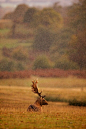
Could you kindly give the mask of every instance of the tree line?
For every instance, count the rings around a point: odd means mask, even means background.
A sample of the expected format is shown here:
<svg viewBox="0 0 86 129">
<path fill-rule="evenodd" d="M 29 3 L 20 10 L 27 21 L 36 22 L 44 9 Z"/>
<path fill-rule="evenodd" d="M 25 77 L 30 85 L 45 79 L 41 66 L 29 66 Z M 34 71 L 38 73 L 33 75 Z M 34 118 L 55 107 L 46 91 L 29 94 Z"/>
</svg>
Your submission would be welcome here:
<svg viewBox="0 0 86 129">
<path fill-rule="evenodd" d="M 28 33 L 26 39 L 30 36 L 31 38 L 31 35 L 33 39 L 32 48 L 32 55 L 35 53 L 40 53 L 41 56 L 37 56 L 37 58 L 33 59 L 33 67 L 34 69 L 41 68 L 58 68 L 67 70 L 68 69 L 86 69 L 86 22 L 86 0 L 79 0 L 79 2 L 67 7 L 62 7 L 57 4 L 59 3 L 55 3 L 52 7 L 46 8 L 41 9 L 33 7 L 28 7 L 26 4 L 18 5 L 14 11 L 14 12 L 7 13 L 3 18 L 4 19 L 8 19 L 12 20 L 13 24 L 11 28 L 11 37 L 14 38 L 18 35 L 17 30 L 19 25 L 22 26 L 24 25 L 27 29 L 31 31 L 31 33 Z M 28 57 L 26 53 L 26 56 L 23 51 L 20 53 L 23 53 L 23 57 L 22 54 L 19 54 L 18 49 L 14 51 L 13 50 L 13 54 L 11 57 L 18 60 L 22 60 L 26 59 L 27 61 Z"/>
</svg>

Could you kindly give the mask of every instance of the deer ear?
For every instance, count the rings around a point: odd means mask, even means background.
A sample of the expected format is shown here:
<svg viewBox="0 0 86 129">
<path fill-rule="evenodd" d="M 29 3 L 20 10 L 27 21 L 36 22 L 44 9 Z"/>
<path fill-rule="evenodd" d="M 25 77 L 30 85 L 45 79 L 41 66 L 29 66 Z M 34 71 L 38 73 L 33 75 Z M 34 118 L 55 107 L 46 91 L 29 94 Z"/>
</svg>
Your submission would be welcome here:
<svg viewBox="0 0 86 129">
<path fill-rule="evenodd" d="M 32 82 L 33 83 L 34 83 L 33 79 Z"/>
<path fill-rule="evenodd" d="M 47 96 L 45 96 L 45 95 L 41 97 L 43 98 Z"/>
</svg>

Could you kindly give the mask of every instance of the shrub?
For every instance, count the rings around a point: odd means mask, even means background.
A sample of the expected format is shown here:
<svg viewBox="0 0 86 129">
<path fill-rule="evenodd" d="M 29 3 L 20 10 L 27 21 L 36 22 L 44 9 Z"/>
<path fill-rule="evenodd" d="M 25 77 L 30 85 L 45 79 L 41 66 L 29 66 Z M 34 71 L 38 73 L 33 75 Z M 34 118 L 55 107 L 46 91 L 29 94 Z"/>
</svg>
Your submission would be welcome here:
<svg viewBox="0 0 86 129">
<path fill-rule="evenodd" d="M 21 71 L 26 69 L 26 65 L 24 63 L 17 61 L 17 62 L 7 58 L 5 58 L 1 60 L 0 63 L 0 71 Z"/>
<path fill-rule="evenodd" d="M 15 65 L 14 61 L 9 60 L 5 58 L 6 59 L 2 59 L 0 62 L 0 71 L 13 71 L 15 66 Z"/>
<path fill-rule="evenodd" d="M 77 64 L 69 60 L 64 56 L 60 58 L 55 62 L 55 68 L 64 69 L 64 70 L 73 69 L 77 69 L 78 68 Z"/>
<path fill-rule="evenodd" d="M 58 102 L 67 102 L 67 100 L 62 98 L 58 97 L 47 96 L 46 99 L 47 101 Z"/>
<path fill-rule="evenodd" d="M 86 106 L 86 100 L 84 99 L 85 100 L 81 99 L 83 100 L 78 100 L 74 98 L 75 99 L 65 99 L 58 96 L 57 97 L 47 96 L 46 99 L 47 101 L 58 102 L 68 102 L 70 104 L 68 105 L 79 106 Z"/>
<path fill-rule="evenodd" d="M 34 62 L 33 67 L 33 69 L 45 69 L 50 68 L 50 62 L 48 58 L 49 57 L 44 56 L 46 55 L 42 55 L 38 57 L 37 58 Z"/>
<path fill-rule="evenodd" d="M 21 70 L 25 70 L 25 65 L 24 64 L 19 62 L 19 63 L 16 64 L 16 70 L 21 71 Z"/>
<path fill-rule="evenodd" d="M 86 100 L 78 100 L 74 98 L 73 100 L 69 100 L 69 105 L 78 106 L 86 106 Z"/>
<path fill-rule="evenodd" d="M 21 61 L 26 61 L 28 58 L 28 54 L 26 49 L 23 49 L 23 47 L 18 47 L 14 49 L 12 55 L 14 59 Z"/>
</svg>

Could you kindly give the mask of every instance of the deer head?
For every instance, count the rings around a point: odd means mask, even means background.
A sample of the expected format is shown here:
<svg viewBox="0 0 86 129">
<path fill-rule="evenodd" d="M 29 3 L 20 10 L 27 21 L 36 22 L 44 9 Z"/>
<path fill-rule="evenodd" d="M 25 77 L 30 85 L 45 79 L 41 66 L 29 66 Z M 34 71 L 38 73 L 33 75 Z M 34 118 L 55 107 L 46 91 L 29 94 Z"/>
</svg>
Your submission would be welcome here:
<svg viewBox="0 0 86 129">
<path fill-rule="evenodd" d="M 45 95 L 44 96 L 40 95 L 42 94 L 42 90 L 41 92 L 39 92 L 37 87 L 38 81 L 36 80 L 37 81 L 32 81 L 32 91 L 37 94 L 38 94 L 39 98 L 36 100 L 35 104 L 40 106 L 44 105 L 48 105 L 48 102 L 44 99 Z"/>
</svg>

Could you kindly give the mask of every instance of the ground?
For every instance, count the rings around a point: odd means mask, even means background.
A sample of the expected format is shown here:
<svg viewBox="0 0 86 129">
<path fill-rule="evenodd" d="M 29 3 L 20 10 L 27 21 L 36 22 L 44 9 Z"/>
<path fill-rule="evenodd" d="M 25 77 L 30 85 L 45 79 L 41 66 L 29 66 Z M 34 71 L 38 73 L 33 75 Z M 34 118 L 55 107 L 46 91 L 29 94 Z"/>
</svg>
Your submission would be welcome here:
<svg viewBox="0 0 86 129">
<path fill-rule="evenodd" d="M 29 105 L 34 103 L 37 97 L 37 95 L 32 92 L 30 87 L 24 86 L 0 86 L 0 129 L 85 129 L 86 127 L 86 107 L 72 106 L 71 107 L 68 103 L 62 102 L 53 102 L 49 101 L 47 106 L 43 106 L 43 112 L 35 112 L 37 113 L 31 112 L 27 112 L 27 109 Z M 82 94 L 80 89 L 65 89 L 67 88 L 62 89 L 45 87 L 41 87 L 43 93 L 47 95 L 48 93 L 48 96 L 54 94 L 55 97 L 56 95 L 57 97 L 58 93 L 64 95 L 67 99 L 67 97 L 70 93 L 72 97 L 76 92 L 77 95 L 77 93 L 81 95 Z M 86 89 L 84 92 L 83 90 L 83 94 L 86 93 Z M 41 83 L 43 80 L 40 79 Z M 30 82 L 30 79 L 29 80 Z"/>
</svg>

